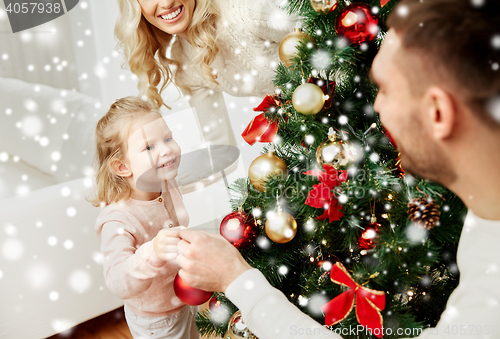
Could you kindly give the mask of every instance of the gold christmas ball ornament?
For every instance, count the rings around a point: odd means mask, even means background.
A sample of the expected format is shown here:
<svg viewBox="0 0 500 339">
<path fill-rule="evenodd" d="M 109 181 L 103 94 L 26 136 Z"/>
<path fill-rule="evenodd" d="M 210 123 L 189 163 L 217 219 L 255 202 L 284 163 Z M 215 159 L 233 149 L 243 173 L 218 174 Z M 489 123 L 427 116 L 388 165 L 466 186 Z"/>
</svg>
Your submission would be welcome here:
<svg viewBox="0 0 500 339">
<path fill-rule="evenodd" d="M 325 163 L 333 166 L 337 170 L 345 169 L 356 157 L 355 151 L 357 150 L 353 147 L 349 147 L 347 143 L 342 140 L 337 138 L 337 135 L 333 129 L 334 128 L 330 128 L 328 136 L 328 140 L 321 143 L 318 147 L 316 153 L 316 160 L 321 169 Z"/>
<path fill-rule="evenodd" d="M 295 236 L 297 232 L 297 224 L 295 219 L 290 214 L 285 212 L 279 207 L 276 212 L 268 214 L 268 218 L 265 225 L 265 230 L 268 237 L 273 241 L 277 243 L 286 243 L 292 240 Z"/>
<path fill-rule="evenodd" d="M 224 334 L 224 339 L 257 339 L 248 329 L 246 325 L 243 321 L 241 315 L 241 311 L 238 311 L 233 314 L 230 319 L 228 325 L 228 329 L 225 335 Z"/>
<path fill-rule="evenodd" d="M 267 153 L 258 157 L 250 164 L 249 169 L 249 176 L 250 182 L 259 192 L 265 192 L 264 181 L 268 176 L 273 175 L 279 175 L 284 179 L 287 175 L 287 167 L 285 162 L 280 158 L 274 155 L 274 152 L 271 151 Z"/>
<path fill-rule="evenodd" d="M 310 42 L 314 42 L 313 38 L 299 28 L 295 28 L 294 31 L 286 35 L 282 40 L 279 46 L 279 57 L 282 63 L 287 67 L 289 67 L 293 65 L 292 59 L 296 57 L 298 52 L 297 47 L 301 40 L 305 40 Z"/>
<path fill-rule="evenodd" d="M 312 83 L 304 83 L 296 88 L 292 96 L 292 103 L 296 111 L 302 114 L 307 115 L 314 115 L 322 110 L 325 102 L 325 96 L 323 92 L 320 87 Z"/>
<path fill-rule="evenodd" d="M 311 0 L 311 5 L 313 9 L 317 12 L 322 12 L 327 11 L 331 12 L 335 10 L 336 9 L 338 4 L 337 0 Z"/>
</svg>

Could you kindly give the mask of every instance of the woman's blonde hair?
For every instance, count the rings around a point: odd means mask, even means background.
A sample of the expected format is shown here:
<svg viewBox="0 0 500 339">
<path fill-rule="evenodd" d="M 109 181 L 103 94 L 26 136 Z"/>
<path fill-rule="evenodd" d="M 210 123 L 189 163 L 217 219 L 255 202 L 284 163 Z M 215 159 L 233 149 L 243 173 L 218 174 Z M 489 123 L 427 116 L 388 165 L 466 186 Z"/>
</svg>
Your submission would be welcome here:
<svg viewBox="0 0 500 339">
<path fill-rule="evenodd" d="M 96 149 L 95 162 L 97 162 L 98 168 L 96 178 L 95 196 L 89 200 L 93 205 L 97 207 L 104 203 L 105 205 L 122 200 L 126 200 L 131 197 L 132 190 L 126 179 L 116 174 L 112 168 L 113 162 L 125 159 L 127 150 L 125 146 L 134 123 L 139 118 L 147 114 L 156 114 L 161 118 L 161 114 L 154 104 L 138 97 L 130 96 L 118 100 L 112 104 L 109 110 L 99 121 L 96 127 L 95 133 L 96 137 Z"/>
<path fill-rule="evenodd" d="M 178 69 L 183 66 L 176 61 L 168 58 L 166 52 L 171 43 L 173 36 L 150 24 L 142 15 L 141 6 L 137 0 L 118 0 L 120 10 L 120 14 L 115 25 L 115 35 L 119 42 L 119 46 L 124 49 L 125 61 L 122 66 L 128 65 L 130 69 L 138 78 L 138 88 L 141 95 L 145 95 L 160 107 L 165 103 L 160 95 L 170 82 L 174 82 L 176 86 L 190 93 L 191 89 L 177 77 L 173 80 L 174 75 L 172 69 Z M 214 60 L 219 50 L 217 42 L 217 21 L 219 17 L 219 11 L 214 0 L 196 0 L 196 4 L 191 22 L 187 30 L 188 37 L 192 46 L 198 51 L 198 56 L 194 62 L 200 65 L 203 75 L 207 79 L 210 86 L 218 85 L 214 72 L 210 65 Z"/>
</svg>

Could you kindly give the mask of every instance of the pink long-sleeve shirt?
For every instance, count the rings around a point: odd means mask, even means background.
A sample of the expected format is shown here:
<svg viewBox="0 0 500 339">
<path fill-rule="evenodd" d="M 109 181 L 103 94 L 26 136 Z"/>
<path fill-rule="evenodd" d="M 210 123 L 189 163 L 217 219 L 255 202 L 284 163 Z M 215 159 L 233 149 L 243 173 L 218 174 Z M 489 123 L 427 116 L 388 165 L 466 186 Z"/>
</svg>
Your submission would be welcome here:
<svg viewBox="0 0 500 339">
<path fill-rule="evenodd" d="M 96 232 L 101 244 L 105 281 L 110 291 L 123 300 L 127 307 L 135 313 L 144 316 L 162 316 L 177 312 L 185 306 L 174 294 L 173 281 L 176 274 L 180 268 L 175 260 L 163 261 L 154 252 L 152 240 L 162 228 L 168 228 L 172 221 L 171 213 L 167 210 L 165 203 L 165 193 L 154 200 L 146 201 L 131 199 L 124 202 L 112 203 L 102 208 L 95 225 Z M 181 193 L 173 187 L 170 191 L 177 216 L 180 224 L 174 226 L 188 226 L 189 218 L 183 203 Z"/>
</svg>

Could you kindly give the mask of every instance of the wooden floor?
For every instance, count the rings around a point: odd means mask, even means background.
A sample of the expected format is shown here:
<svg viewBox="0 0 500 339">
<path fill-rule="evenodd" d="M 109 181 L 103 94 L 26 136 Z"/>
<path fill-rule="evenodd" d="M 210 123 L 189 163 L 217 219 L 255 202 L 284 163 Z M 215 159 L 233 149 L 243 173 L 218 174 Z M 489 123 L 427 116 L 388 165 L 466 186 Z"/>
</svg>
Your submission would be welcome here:
<svg viewBox="0 0 500 339">
<path fill-rule="evenodd" d="M 70 338 L 79 339 L 133 339 L 125 319 L 123 307 L 122 307 L 76 326 L 66 331 L 50 337 L 46 339 L 66 339 Z M 208 305 L 205 304 L 200 306 L 200 309 L 206 308 Z M 208 338 L 202 337 L 202 339 L 210 339 Z"/>
<path fill-rule="evenodd" d="M 69 338 L 80 339 L 133 339 L 125 319 L 123 307 L 120 308 L 78 325 L 66 331 L 50 337 L 47 339 L 65 339 Z"/>
</svg>

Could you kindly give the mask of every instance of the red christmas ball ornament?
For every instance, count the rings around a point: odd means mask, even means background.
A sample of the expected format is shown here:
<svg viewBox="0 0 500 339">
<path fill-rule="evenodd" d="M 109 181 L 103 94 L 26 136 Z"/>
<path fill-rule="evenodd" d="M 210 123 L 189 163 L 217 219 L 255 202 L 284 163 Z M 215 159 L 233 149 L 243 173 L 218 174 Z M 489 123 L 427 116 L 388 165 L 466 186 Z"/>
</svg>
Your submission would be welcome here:
<svg viewBox="0 0 500 339">
<path fill-rule="evenodd" d="M 221 304 L 220 300 L 217 299 L 217 297 L 212 297 L 209 302 L 209 307 L 210 311 L 215 312 L 219 311 Z"/>
<path fill-rule="evenodd" d="M 246 214 L 241 211 L 236 211 L 229 214 L 221 221 L 220 228 L 220 234 L 234 246 L 238 249 L 246 248 L 252 245 L 259 232 L 259 228 L 252 214 Z"/>
<path fill-rule="evenodd" d="M 336 31 L 337 35 L 346 37 L 350 42 L 356 45 L 359 45 L 364 42 L 369 42 L 375 39 L 376 36 L 379 31 L 378 22 L 378 18 L 372 14 L 369 5 L 362 3 L 354 3 L 345 7 L 339 14 L 336 20 Z"/>
<path fill-rule="evenodd" d="M 188 305 L 195 306 L 201 305 L 207 301 L 212 297 L 213 293 L 192 287 L 186 284 L 180 277 L 178 272 L 174 279 L 174 291 L 177 297 L 184 303 Z"/>
<path fill-rule="evenodd" d="M 378 237 L 379 230 L 381 226 L 381 225 L 375 222 L 373 222 L 364 227 L 366 228 L 364 230 L 358 239 L 358 247 L 362 250 L 370 250 L 374 248 Z"/>
</svg>

